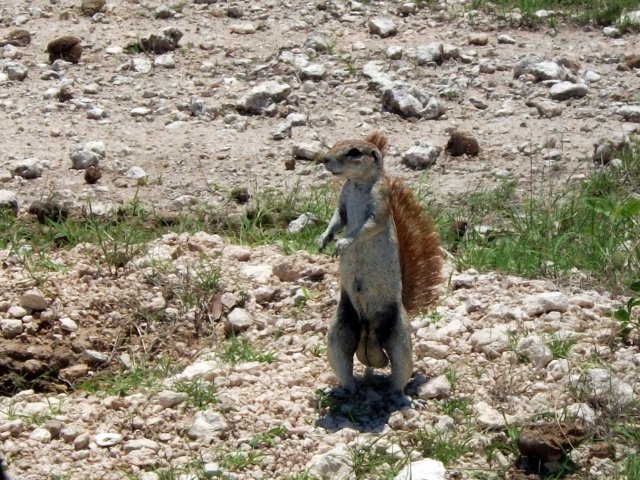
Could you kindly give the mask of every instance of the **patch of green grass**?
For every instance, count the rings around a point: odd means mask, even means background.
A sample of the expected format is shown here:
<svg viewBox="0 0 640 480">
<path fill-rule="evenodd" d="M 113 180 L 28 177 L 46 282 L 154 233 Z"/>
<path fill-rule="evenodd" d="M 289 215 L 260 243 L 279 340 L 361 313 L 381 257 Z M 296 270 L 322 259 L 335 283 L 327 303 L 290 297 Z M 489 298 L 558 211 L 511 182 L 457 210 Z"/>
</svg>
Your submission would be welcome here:
<svg viewBox="0 0 640 480">
<path fill-rule="evenodd" d="M 621 306 L 612 313 L 613 318 L 620 322 L 620 335 L 625 341 L 634 340 L 640 340 L 640 307 L 640 281 L 636 281 L 629 284 L 629 289 L 633 294 L 624 305 Z"/>
<path fill-rule="evenodd" d="M 625 479 L 631 480 L 635 480 L 640 479 L 640 455 L 636 453 L 628 455 L 624 467 L 623 474 Z"/>
<path fill-rule="evenodd" d="M 62 401 L 60 400 L 55 402 L 48 398 L 46 400 L 48 407 L 46 411 L 29 414 L 21 414 L 17 412 L 14 406 L 10 406 L 7 410 L 0 410 L 6 416 L 8 420 L 14 420 L 19 419 L 28 425 L 42 425 L 56 416 L 62 414 Z"/>
<path fill-rule="evenodd" d="M 336 199 L 336 193 L 327 185 L 305 191 L 298 183 L 290 192 L 284 194 L 280 191 L 272 190 L 267 190 L 253 197 L 249 206 L 243 213 L 239 222 L 228 223 L 223 226 L 223 233 L 235 243 L 251 245 L 259 245 L 276 244 L 286 255 L 302 249 L 317 252 L 315 240 L 323 231 L 332 213 Z M 299 217 L 303 212 L 315 219 L 298 233 L 291 233 L 287 231 L 288 224 Z"/>
<path fill-rule="evenodd" d="M 460 415 L 468 416 L 471 412 L 471 408 L 472 402 L 470 399 L 461 397 L 452 397 L 440 401 L 439 405 L 443 413 L 453 418 L 455 418 Z"/>
<path fill-rule="evenodd" d="M 305 471 L 289 476 L 285 477 L 285 480 L 320 480 L 318 477 L 312 476 L 309 472 Z"/>
<path fill-rule="evenodd" d="M 388 452 L 386 449 L 378 448 L 376 444 L 377 441 L 372 441 L 374 442 L 359 446 L 350 450 L 352 463 L 352 471 L 349 478 L 357 480 L 368 480 L 373 478 L 383 480 L 392 480 L 400 471 L 406 462 L 405 455 L 400 458 Z"/>
<path fill-rule="evenodd" d="M 223 456 L 220 461 L 220 465 L 223 469 L 234 472 L 242 471 L 252 466 L 259 465 L 259 453 L 253 450 L 246 453 L 241 452 L 233 453 L 229 453 Z"/>
<path fill-rule="evenodd" d="M 549 339 L 545 343 L 551 352 L 554 359 L 566 359 L 568 356 L 570 351 L 573 347 L 579 340 L 577 336 L 559 337 L 554 335 Z"/>
<path fill-rule="evenodd" d="M 281 438 L 287 433 L 287 429 L 282 426 L 278 426 L 270 429 L 268 431 L 257 434 L 250 440 L 249 445 L 254 449 L 263 447 L 270 448 L 275 446 L 277 442 L 275 441 L 279 438 Z"/>
<path fill-rule="evenodd" d="M 416 430 L 409 435 L 408 440 L 413 449 L 419 451 L 426 458 L 432 458 L 441 461 L 446 467 L 465 454 L 470 451 L 469 444 L 471 438 L 471 434 L 466 432 L 461 433 L 455 432 L 441 432 L 443 431 L 428 432 L 424 430 Z"/>
<path fill-rule="evenodd" d="M 74 386 L 79 390 L 83 390 L 95 395 L 102 396 L 116 395 L 119 396 L 125 396 L 138 391 L 155 392 L 160 390 L 161 386 L 161 381 L 176 372 L 176 367 L 171 364 L 169 360 L 163 359 L 154 366 L 136 365 L 133 369 L 114 373 L 106 371 L 95 375 Z"/>
<path fill-rule="evenodd" d="M 186 402 L 188 405 L 198 410 L 205 410 L 210 405 L 218 403 L 213 384 L 204 380 L 199 378 L 192 381 L 179 381 L 174 384 L 173 389 L 177 392 L 182 392 L 188 395 Z"/>
<path fill-rule="evenodd" d="M 580 25 L 591 23 L 602 26 L 616 24 L 624 31 L 631 27 L 628 23 L 620 20 L 624 13 L 638 9 L 637 0 L 504 0 L 473 0 L 470 6 L 474 9 L 479 9 L 492 12 L 502 16 L 517 9 L 522 15 L 521 24 L 528 27 L 534 27 L 544 24 L 554 27 L 561 21 Z M 541 9 L 554 12 L 550 17 L 540 18 L 534 14 Z"/>
<path fill-rule="evenodd" d="M 507 182 L 492 190 L 480 190 L 468 194 L 456 208 L 433 208 L 444 244 L 456 252 L 455 261 L 461 269 L 475 268 L 481 271 L 492 270 L 529 277 L 567 278 L 579 271 L 598 283 L 618 291 L 622 283 L 640 278 L 640 200 L 637 195 L 640 182 L 640 146 L 636 144 L 628 151 L 622 153 L 622 168 L 607 167 L 598 169 L 581 183 L 572 183 L 558 191 L 548 178 L 538 185 L 535 181 L 530 192 L 516 192 L 514 184 Z M 464 219 L 468 225 L 463 237 L 459 238 L 450 226 L 454 219 Z M 490 226 L 489 232 L 479 232 L 477 226 Z"/>
<path fill-rule="evenodd" d="M 223 360 L 233 364 L 255 361 L 266 363 L 273 363 L 276 358 L 276 351 L 260 352 L 245 338 L 238 336 L 231 336 L 226 340 L 221 349 L 220 356 Z"/>
</svg>

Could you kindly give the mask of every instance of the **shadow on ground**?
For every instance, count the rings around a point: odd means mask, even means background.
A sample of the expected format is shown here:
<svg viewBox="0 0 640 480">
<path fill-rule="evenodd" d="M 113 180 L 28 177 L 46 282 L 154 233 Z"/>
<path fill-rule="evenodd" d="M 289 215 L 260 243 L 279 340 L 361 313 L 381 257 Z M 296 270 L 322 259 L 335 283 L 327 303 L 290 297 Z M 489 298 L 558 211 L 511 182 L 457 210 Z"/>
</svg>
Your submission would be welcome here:
<svg viewBox="0 0 640 480">
<path fill-rule="evenodd" d="M 316 426 L 323 428 L 332 433 L 345 428 L 350 428 L 362 432 L 382 432 L 393 412 L 412 408 L 413 398 L 417 398 L 417 387 L 429 380 L 423 375 L 416 375 L 405 389 L 406 394 L 402 395 L 392 390 L 389 375 L 370 373 L 357 379 L 357 393 L 350 393 L 339 387 L 316 390 L 313 400 L 315 407 L 321 415 L 316 421 Z"/>
</svg>

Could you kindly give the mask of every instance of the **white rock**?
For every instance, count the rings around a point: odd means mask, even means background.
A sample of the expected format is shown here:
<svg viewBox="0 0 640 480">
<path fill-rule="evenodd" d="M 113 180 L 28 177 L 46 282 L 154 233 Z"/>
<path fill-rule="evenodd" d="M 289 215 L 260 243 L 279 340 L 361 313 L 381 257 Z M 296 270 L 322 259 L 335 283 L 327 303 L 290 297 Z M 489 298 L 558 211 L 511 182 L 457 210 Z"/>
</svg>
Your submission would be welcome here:
<svg viewBox="0 0 640 480">
<path fill-rule="evenodd" d="M 17 319 L 2 319 L 0 322 L 0 330 L 5 338 L 13 338 L 21 334 L 23 329 L 23 324 L 21 320 Z"/>
<path fill-rule="evenodd" d="M 252 114 L 260 114 L 266 110 L 275 103 L 281 102 L 291 93 L 291 87 L 287 84 L 274 81 L 266 81 L 251 89 L 242 96 L 238 101 L 236 105 L 237 109 L 241 112 Z"/>
<path fill-rule="evenodd" d="M 181 373 L 174 377 L 175 380 L 181 380 L 190 381 L 197 378 L 201 378 L 208 381 L 212 381 L 215 377 L 219 375 L 222 370 L 221 364 L 216 360 L 205 361 L 197 362 L 185 368 Z"/>
<path fill-rule="evenodd" d="M 416 462 L 413 462 L 403 468 L 394 478 L 394 480 L 445 480 L 446 471 L 443 463 L 439 461 L 427 458 Z"/>
<path fill-rule="evenodd" d="M 434 399 L 440 399 L 449 397 L 451 390 L 451 384 L 445 375 L 442 375 L 429 380 L 427 383 L 421 384 L 418 388 L 418 397 L 423 400 Z"/>
<path fill-rule="evenodd" d="M 443 43 L 439 42 L 433 42 L 423 46 L 418 46 L 416 53 L 416 61 L 418 65 L 424 65 L 431 62 L 440 63 L 442 60 L 443 55 L 444 47 Z"/>
<path fill-rule="evenodd" d="M 12 211 L 17 214 L 19 210 L 19 206 L 16 193 L 12 191 L 6 190 L 0 190 L 0 209 L 3 210 L 7 209 Z"/>
<path fill-rule="evenodd" d="M 401 154 L 401 159 L 402 163 L 407 166 L 414 169 L 424 169 L 435 165 L 436 161 L 442 150 L 442 148 L 434 145 L 426 139 L 421 139 L 418 145 L 413 146 Z"/>
<path fill-rule="evenodd" d="M 543 292 L 545 293 L 536 294 L 528 296 L 523 300 L 524 310 L 529 317 L 533 317 L 544 313 L 553 312 L 551 311 L 563 312 L 567 311 L 569 304 L 567 296 L 560 292 Z"/>
<path fill-rule="evenodd" d="M 515 44 L 516 40 L 511 37 L 510 36 L 505 34 L 502 34 L 497 37 L 498 44 Z"/>
<path fill-rule="evenodd" d="M 632 105 L 626 105 L 619 108 L 618 107 L 617 114 L 622 116 L 625 121 L 636 123 L 640 123 L 640 106 Z"/>
<path fill-rule="evenodd" d="M 73 320 L 67 317 L 60 317 L 59 322 L 60 327 L 63 331 L 70 332 L 74 332 L 78 330 L 78 324 Z"/>
<path fill-rule="evenodd" d="M 151 109 L 147 107 L 135 107 L 130 111 L 130 115 L 133 117 L 144 117 L 150 114 L 151 113 Z"/>
<path fill-rule="evenodd" d="M 241 274 L 249 279 L 253 280 L 258 283 L 267 283 L 273 275 L 273 266 L 264 264 L 262 265 L 248 265 L 242 268 Z"/>
<path fill-rule="evenodd" d="M 397 60 L 401 59 L 404 51 L 404 47 L 396 45 L 392 45 L 387 48 L 386 53 L 387 58 L 391 60 Z"/>
<path fill-rule="evenodd" d="M 315 215 L 308 213 L 302 213 L 298 218 L 294 220 L 288 225 L 287 229 L 288 233 L 295 234 L 301 233 L 303 229 L 309 225 L 313 225 L 316 220 Z"/>
<path fill-rule="evenodd" d="M 377 17 L 373 17 L 369 19 L 368 26 L 370 33 L 378 35 L 382 38 L 390 37 L 397 33 L 397 28 L 395 24 L 392 19 L 388 18 Z"/>
<path fill-rule="evenodd" d="M 547 366 L 547 381 L 556 381 L 561 379 L 568 375 L 569 371 L 569 363 L 567 359 L 555 359 L 550 362 Z"/>
<path fill-rule="evenodd" d="M 552 86 L 549 91 L 550 97 L 555 100 L 566 100 L 572 98 L 580 98 L 585 96 L 589 91 L 589 87 L 584 84 L 574 83 L 566 81 L 562 81 Z"/>
<path fill-rule="evenodd" d="M 325 78 L 327 74 L 327 70 L 325 66 L 321 64 L 311 64 L 301 69 L 300 76 L 302 80 L 306 80 L 319 81 Z"/>
<path fill-rule="evenodd" d="M 20 297 L 20 306 L 24 308 L 28 308 L 32 310 L 45 310 L 49 305 L 49 303 L 39 290 L 34 289 L 32 290 L 28 290 L 22 294 L 22 297 Z"/>
<path fill-rule="evenodd" d="M 234 334 L 239 333 L 245 331 L 253 325 L 254 321 L 250 314 L 245 310 L 241 308 L 234 308 L 228 315 L 225 324 L 225 334 Z"/>
<path fill-rule="evenodd" d="M 130 64 L 126 68 L 127 71 L 130 67 L 133 71 L 144 74 L 149 73 L 152 69 L 152 63 L 147 58 L 141 57 L 137 57 L 132 59 Z"/>
<path fill-rule="evenodd" d="M 28 68 L 24 64 L 17 62 L 9 62 L 4 65 L 3 70 L 11 81 L 23 81 L 26 79 L 28 72 Z"/>
<path fill-rule="evenodd" d="M 70 443 L 74 441 L 76 437 L 84 433 L 85 433 L 85 429 L 77 425 L 69 425 L 65 427 L 60 431 L 60 438 L 66 443 Z"/>
<path fill-rule="evenodd" d="M 307 465 L 307 469 L 312 477 L 317 477 L 323 480 L 349 480 L 352 469 L 352 453 L 346 445 L 340 444 L 328 452 L 313 456 Z"/>
<path fill-rule="evenodd" d="M 615 405 L 623 405 L 635 400 L 634 390 L 632 386 L 613 376 L 610 370 L 602 368 L 592 368 L 579 375 L 572 375 L 569 380 L 573 388 L 577 388 L 586 393 L 591 401 L 596 402 L 606 401 L 608 403 Z"/>
<path fill-rule="evenodd" d="M 172 408 L 178 405 L 183 402 L 188 398 L 188 394 L 184 392 L 178 392 L 167 390 L 158 393 L 155 398 L 158 403 L 165 408 Z"/>
<path fill-rule="evenodd" d="M 591 70 L 589 70 L 584 73 L 584 78 L 587 82 L 594 83 L 600 81 L 601 77 L 599 74 Z"/>
<path fill-rule="evenodd" d="M 155 67 L 167 68 L 168 69 L 173 69 L 177 66 L 173 56 L 170 54 L 164 54 L 156 57 L 153 63 Z"/>
<path fill-rule="evenodd" d="M 476 416 L 476 420 L 479 426 L 487 428 L 499 428 L 504 427 L 507 422 L 506 416 L 502 414 L 485 402 L 479 402 L 473 405 L 473 411 Z"/>
<path fill-rule="evenodd" d="M 129 451 L 125 457 L 128 463 L 134 465 L 138 467 L 152 467 L 158 464 L 161 460 L 158 456 L 156 451 L 152 449 L 146 448 L 142 448 Z"/>
<path fill-rule="evenodd" d="M 578 420 L 586 424 L 590 425 L 594 425 L 596 421 L 597 417 L 595 412 L 589 404 L 585 403 L 577 403 L 566 406 L 564 413 L 565 419 L 570 420 Z"/>
<path fill-rule="evenodd" d="M 148 176 L 146 172 L 142 167 L 137 166 L 133 166 L 128 169 L 127 170 L 124 175 L 126 178 L 135 179 L 142 179 L 147 177 Z"/>
<path fill-rule="evenodd" d="M 152 450 L 157 452 L 160 448 L 160 445 L 156 442 L 149 439 L 142 438 L 140 439 L 136 439 L 127 441 L 123 446 L 123 451 L 128 452 L 145 448 L 146 449 Z"/>
<path fill-rule="evenodd" d="M 37 428 L 33 430 L 29 436 L 30 439 L 41 443 L 49 443 L 52 438 L 50 431 L 45 428 Z"/>
<path fill-rule="evenodd" d="M 95 441 L 98 446 L 103 447 L 108 447 L 116 445 L 122 442 L 123 438 L 122 434 L 116 433 L 100 433 L 95 435 Z"/>
<path fill-rule="evenodd" d="M 546 345 L 544 340 L 540 337 L 536 335 L 529 335 L 519 340 L 516 347 L 516 352 L 521 355 L 525 356 L 535 368 L 544 368 L 553 358 L 553 354 Z"/>
<path fill-rule="evenodd" d="M 222 415 L 216 412 L 210 411 L 201 411 L 196 413 L 193 421 L 188 430 L 188 435 L 191 439 L 198 440 L 210 441 L 216 438 L 228 428 L 227 423 Z"/>
<path fill-rule="evenodd" d="M 28 312 L 27 311 L 24 307 L 18 306 L 13 306 L 8 309 L 7 314 L 8 314 L 10 318 L 16 319 L 20 319 L 26 316 Z"/>
<path fill-rule="evenodd" d="M 493 359 L 508 348 L 509 338 L 507 326 L 499 325 L 491 328 L 481 329 L 474 332 L 469 339 L 469 342 L 475 351 L 484 353 Z"/>
</svg>

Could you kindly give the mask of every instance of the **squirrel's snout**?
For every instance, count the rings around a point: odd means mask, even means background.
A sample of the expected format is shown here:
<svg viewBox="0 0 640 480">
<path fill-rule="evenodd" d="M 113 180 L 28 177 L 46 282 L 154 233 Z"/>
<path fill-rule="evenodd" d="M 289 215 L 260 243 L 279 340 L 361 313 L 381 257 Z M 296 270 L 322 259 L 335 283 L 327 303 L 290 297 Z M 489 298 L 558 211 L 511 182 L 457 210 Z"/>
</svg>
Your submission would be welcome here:
<svg viewBox="0 0 640 480">
<path fill-rule="evenodd" d="M 317 162 L 321 164 L 325 164 L 331 161 L 335 161 L 336 160 L 334 156 L 330 154 L 326 153 L 328 154 L 322 154 L 318 155 L 317 160 Z"/>
</svg>

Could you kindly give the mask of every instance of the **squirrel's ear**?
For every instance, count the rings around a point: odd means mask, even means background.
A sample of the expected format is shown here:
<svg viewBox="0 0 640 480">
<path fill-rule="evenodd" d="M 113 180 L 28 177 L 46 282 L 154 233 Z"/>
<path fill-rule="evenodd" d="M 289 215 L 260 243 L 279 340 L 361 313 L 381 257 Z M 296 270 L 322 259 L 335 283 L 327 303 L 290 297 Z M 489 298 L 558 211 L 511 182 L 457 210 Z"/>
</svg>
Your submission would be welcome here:
<svg viewBox="0 0 640 480">
<path fill-rule="evenodd" d="M 381 152 L 378 150 L 372 150 L 372 154 L 374 158 L 375 163 L 379 165 L 382 165 L 382 162 L 383 158 Z"/>
</svg>

